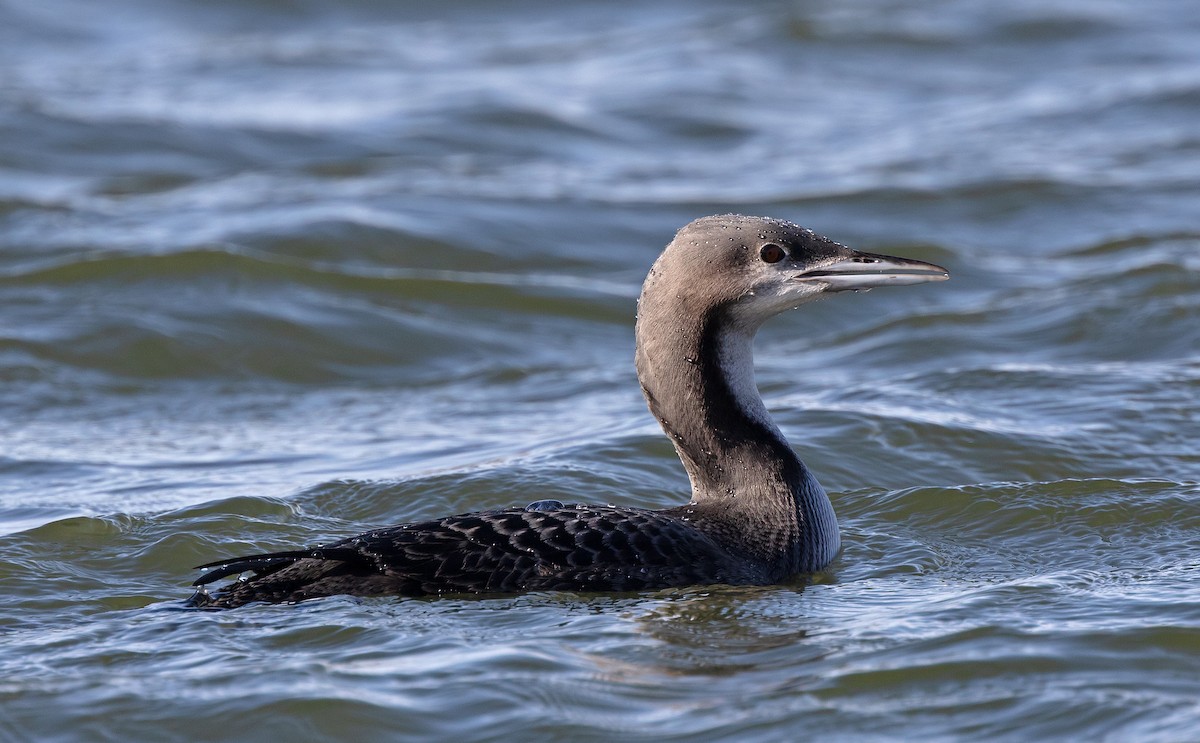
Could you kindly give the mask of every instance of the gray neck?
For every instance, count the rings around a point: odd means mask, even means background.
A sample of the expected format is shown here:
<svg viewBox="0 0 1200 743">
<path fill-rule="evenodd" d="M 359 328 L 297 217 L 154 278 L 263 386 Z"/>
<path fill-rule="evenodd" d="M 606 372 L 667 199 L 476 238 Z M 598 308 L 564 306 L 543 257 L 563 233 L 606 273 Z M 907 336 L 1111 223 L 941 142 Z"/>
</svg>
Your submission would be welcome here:
<svg viewBox="0 0 1200 743">
<path fill-rule="evenodd" d="M 814 571 L 831 561 L 839 547 L 838 527 L 827 494 L 797 456 L 769 416 L 754 382 L 752 351 L 755 326 L 740 321 L 729 308 L 711 308 L 696 318 L 680 312 L 656 312 L 644 295 L 637 326 L 637 370 L 649 407 L 673 442 L 692 484 L 692 509 L 722 527 L 724 541 L 786 572 Z"/>
</svg>

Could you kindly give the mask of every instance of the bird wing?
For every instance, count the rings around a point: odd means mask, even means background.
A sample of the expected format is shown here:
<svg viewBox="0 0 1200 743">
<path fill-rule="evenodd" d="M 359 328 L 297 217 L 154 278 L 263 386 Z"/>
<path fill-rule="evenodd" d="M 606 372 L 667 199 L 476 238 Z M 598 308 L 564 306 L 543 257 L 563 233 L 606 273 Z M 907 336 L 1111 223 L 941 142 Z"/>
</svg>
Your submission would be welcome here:
<svg viewBox="0 0 1200 743">
<path fill-rule="evenodd" d="M 525 590 L 637 590 L 699 583 L 748 582 L 745 576 L 726 575 L 730 556 L 720 545 L 679 517 L 652 510 L 597 506 L 577 506 L 548 510 L 509 509 L 456 515 L 436 520 L 388 527 L 311 549 L 249 556 L 199 566 L 209 571 L 194 583 L 200 587 L 237 573 L 253 571 L 256 577 L 235 583 L 208 603 L 236 605 L 257 600 L 280 601 L 343 593 L 417 595 L 454 592 L 507 592 Z"/>
</svg>

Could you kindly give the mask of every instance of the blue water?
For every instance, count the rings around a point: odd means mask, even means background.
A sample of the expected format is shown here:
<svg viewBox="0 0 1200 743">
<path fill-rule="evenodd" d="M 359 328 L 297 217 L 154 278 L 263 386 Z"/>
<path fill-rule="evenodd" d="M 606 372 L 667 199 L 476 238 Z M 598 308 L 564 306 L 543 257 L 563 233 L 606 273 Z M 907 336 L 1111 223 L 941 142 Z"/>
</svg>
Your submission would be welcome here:
<svg viewBox="0 0 1200 743">
<path fill-rule="evenodd" d="M 1200 738 L 1200 117 L 1200 18 L 1187 3 L 1039 2 L 547 3 L 52 1 L 0 5 L 0 596 L 0 740 L 793 740 L 797 738 L 1184 741 Z M 211 614 L 182 610 L 197 564 L 231 555 L 318 543 L 375 526 L 546 498 L 663 508 L 687 499 L 684 471 L 642 401 L 632 366 L 634 302 L 647 268 L 677 228 L 696 217 L 730 211 L 788 218 L 856 248 L 928 260 L 950 268 L 951 282 L 833 298 L 772 321 L 757 341 L 758 385 L 781 428 L 831 494 L 844 533 L 841 557 L 806 584 L 615 595 L 550 594 L 429 600 L 340 598 Z"/>
</svg>

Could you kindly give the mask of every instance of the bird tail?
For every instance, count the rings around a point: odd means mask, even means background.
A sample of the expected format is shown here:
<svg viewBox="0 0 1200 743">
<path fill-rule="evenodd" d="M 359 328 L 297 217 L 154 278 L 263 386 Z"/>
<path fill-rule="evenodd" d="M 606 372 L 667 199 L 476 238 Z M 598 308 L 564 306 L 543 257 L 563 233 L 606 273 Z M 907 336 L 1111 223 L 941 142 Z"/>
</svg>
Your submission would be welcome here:
<svg viewBox="0 0 1200 743">
<path fill-rule="evenodd" d="M 301 550 L 287 552 L 269 553 L 226 559 L 200 565 L 193 568 L 207 571 L 194 581 L 193 585 L 198 587 L 207 585 L 228 576 L 251 571 L 261 576 L 276 571 L 301 559 L 316 557 L 319 550 Z"/>
</svg>

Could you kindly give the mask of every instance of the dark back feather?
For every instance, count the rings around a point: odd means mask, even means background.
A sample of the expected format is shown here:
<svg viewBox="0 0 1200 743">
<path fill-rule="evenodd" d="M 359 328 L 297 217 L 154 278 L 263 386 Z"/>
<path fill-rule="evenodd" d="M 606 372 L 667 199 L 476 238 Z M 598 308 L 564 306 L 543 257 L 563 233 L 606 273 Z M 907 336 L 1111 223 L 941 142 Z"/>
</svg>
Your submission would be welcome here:
<svg viewBox="0 0 1200 743">
<path fill-rule="evenodd" d="M 509 509 L 456 515 L 436 520 L 389 527 L 312 549 L 250 556 L 201 566 L 210 571 L 194 583 L 202 587 L 229 575 L 253 571 L 255 577 L 234 583 L 211 596 L 201 591 L 192 601 L 198 606 L 226 608 L 256 601 L 294 601 L 343 593 L 415 595 L 502 592 L 530 590 L 621 591 L 652 589 L 694 584 L 762 582 L 765 568 L 733 558 L 730 551 L 680 516 L 667 511 L 595 506 L 575 506 L 545 510 Z"/>
</svg>

